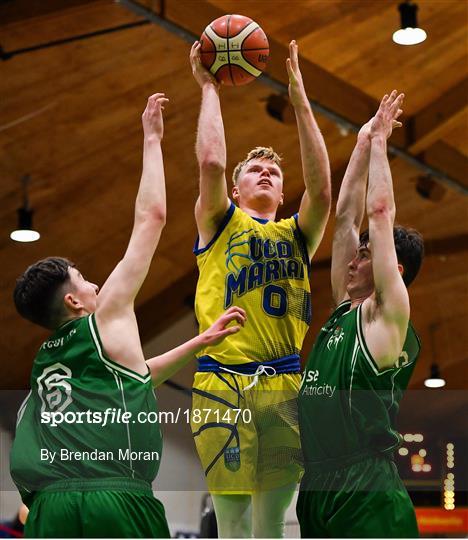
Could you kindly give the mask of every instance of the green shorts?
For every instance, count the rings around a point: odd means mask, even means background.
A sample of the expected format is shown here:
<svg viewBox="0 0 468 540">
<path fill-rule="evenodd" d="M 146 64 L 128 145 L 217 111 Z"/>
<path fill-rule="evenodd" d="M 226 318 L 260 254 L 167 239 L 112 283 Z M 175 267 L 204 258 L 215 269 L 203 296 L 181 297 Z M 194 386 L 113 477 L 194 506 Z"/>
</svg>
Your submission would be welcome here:
<svg viewBox="0 0 468 540">
<path fill-rule="evenodd" d="M 163 505 L 153 495 L 150 485 L 142 481 L 117 478 L 104 480 L 66 480 L 53 483 L 37 494 L 32 503 L 25 527 L 25 537 L 48 538 L 101 538 L 169 538 L 170 536 Z"/>
<path fill-rule="evenodd" d="M 386 457 L 368 457 L 350 465 L 335 470 L 321 470 L 315 463 L 312 470 L 306 466 L 306 471 L 302 480 L 296 509 L 301 531 L 301 538 L 314 538 L 318 537 L 329 538 L 341 537 L 356 538 L 414 538 L 419 536 L 414 508 L 407 492 L 398 474 L 395 463 Z"/>
</svg>

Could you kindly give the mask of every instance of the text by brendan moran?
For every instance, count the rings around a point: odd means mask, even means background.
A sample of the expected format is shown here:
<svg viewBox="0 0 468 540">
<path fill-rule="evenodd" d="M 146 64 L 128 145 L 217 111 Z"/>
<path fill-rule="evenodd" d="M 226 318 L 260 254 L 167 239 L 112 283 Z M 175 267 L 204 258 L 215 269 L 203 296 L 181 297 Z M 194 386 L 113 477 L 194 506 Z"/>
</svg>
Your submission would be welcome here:
<svg viewBox="0 0 468 540">
<path fill-rule="evenodd" d="M 56 451 L 51 451 L 42 447 L 40 454 L 41 461 L 45 461 L 51 464 L 57 461 L 113 461 L 117 460 L 124 461 L 159 461 L 161 455 L 156 451 L 132 451 L 127 448 L 114 451 L 102 451 L 95 449 L 88 451 L 73 451 L 63 448 Z"/>
</svg>

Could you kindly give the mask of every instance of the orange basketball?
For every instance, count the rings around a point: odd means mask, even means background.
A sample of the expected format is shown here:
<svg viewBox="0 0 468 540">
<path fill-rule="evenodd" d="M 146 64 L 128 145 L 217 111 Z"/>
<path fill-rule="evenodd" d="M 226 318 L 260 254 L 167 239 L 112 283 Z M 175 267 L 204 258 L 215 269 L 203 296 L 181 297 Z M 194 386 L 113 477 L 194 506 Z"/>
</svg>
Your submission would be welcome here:
<svg viewBox="0 0 468 540">
<path fill-rule="evenodd" d="M 220 17 L 212 22 L 207 26 L 200 39 L 201 47 L 201 60 L 203 64 L 216 78 L 220 82 L 226 85 L 237 86 L 249 83 L 260 75 L 265 68 L 269 57 L 269 46 L 267 38 L 261 27 L 251 19 L 241 15 L 232 14 Z"/>
</svg>

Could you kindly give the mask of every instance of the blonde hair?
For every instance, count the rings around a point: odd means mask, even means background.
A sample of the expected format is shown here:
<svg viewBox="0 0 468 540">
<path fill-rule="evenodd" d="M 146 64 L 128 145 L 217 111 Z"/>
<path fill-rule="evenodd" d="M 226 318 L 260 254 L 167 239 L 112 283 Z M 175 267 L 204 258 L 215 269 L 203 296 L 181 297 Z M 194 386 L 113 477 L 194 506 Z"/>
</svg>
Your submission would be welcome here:
<svg viewBox="0 0 468 540">
<path fill-rule="evenodd" d="M 260 147 L 256 147 L 250 151 L 245 159 L 237 164 L 233 172 L 232 181 L 234 185 L 236 185 L 240 173 L 243 167 L 249 162 L 255 159 L 264 159 L 272 161 L 276 164 L 281 168 L 281 164 L 282 158 L 270 147 L 262 147 L 258 146 Z"/>
</svg>

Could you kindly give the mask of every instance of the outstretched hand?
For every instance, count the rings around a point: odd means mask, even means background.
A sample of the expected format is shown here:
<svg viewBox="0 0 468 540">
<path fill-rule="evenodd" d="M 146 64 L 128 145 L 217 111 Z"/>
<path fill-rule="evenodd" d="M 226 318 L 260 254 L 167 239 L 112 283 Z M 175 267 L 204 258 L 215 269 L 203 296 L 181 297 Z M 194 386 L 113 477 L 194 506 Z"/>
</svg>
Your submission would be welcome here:
<svg viewBox="0 0 468 540">
<path fill-rule="evenodd" d="M 189 57 L 193 75 L 195 79 L 202 89 L 205 83 L 210 83 L 219 88 L 219 83 L 215 78 L 203 64 L 202 65 L 200 52 L 201 50 L 201 45 L 199 41 L 197 41 L 192 45 Z"/>
<path fill-rule="evenodd" d="M 204 332 L 201 335 L 203 339 L 204 346 L 209 345 L 215 345 L 221 342 L 227 336 L 237 333 L 244 326 L 246 319 L 246 312 L 240 307 L 233 306 L 223 313 L 213 325 Z M 226 326 L 233 321 L 237 321 L 238 325 L 226 327 Z"/>
<path fill-rule="evenodd" d="M 286 66 L 289 79 L 289 85 L 288 90 L 291 104 L 295 107 L 304 103 L 307 98 L 299 65 L 298 56 L 298 46 L 295 40 L 292 40 L 289 45 L 289 57 L 286 61 Z"/>
<path fill-rule="evenodd" d="M 392 119 L 391 128 L 387 135 L 388 139 L 392 133 L 393 129 L 397 128 L 402 127 L 402 123 L 397 120 L 403 112 L 401 108 L 402 102 L 403 102 L 404 94 L 400 94 L 397 99 L 398 106 L 393 108 L 393 115 Z M 358 134 L 358 140 L 366 140 L 370 141 L 371 135 L 371 130 L 375 119 L 378 114 L 376 112 L 376 116 L 372 117 L 367 123 L 362 126 Z M 393 94 L 396 96 L 396 90 L 394 90 L 390 96 L 386 95 L 382 100 L 383 103 L 384 98 L 391 99 Z M 382 102 L 380 108 L 379 106 L 379 111 L 381 111 Z"/>
<path fill-rule="evenodd" d="M 383 136 L 387 139 L 391 136 L 393 128 L 402 127 L 402 123 L 397 120 L 403 112 L 401 106 L 405 97 L 403 93 L 397 95 L 397 91 L 393 90 L 390 95 L 386 95 L 383 97 L 378 110 L 376 114 L 361 130 L 367 127 L 370 138 L 381 136 Z"/>
<path fill-rule="evenodd" d="M 142 123 L 145 137 L 156 136 L 160 141 L 163 137 L 163 120 L 162 111 L 164 110 L 164 106 L 169 100 L 166 98 L 164 93 L 157 93 L 150 96 L 148 99 L 147 105 L 142 115 Z"/>
</svg>

